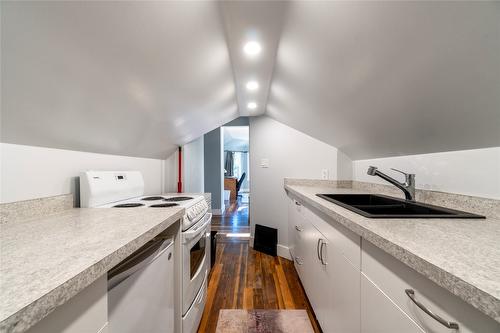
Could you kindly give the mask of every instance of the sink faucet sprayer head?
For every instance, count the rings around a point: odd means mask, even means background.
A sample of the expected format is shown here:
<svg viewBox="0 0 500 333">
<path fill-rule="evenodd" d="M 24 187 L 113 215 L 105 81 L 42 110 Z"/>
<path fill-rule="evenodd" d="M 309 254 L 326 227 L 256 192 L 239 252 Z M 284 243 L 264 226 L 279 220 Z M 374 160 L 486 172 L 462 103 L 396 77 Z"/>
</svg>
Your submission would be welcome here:
<svg viewBox="0 0 500 333">
<path fill-rule="evenodd" d="M 373 176 L 374 176 L 377 170 L 377 167 L 373 166 L 370 166 L 367 171 L 367 174 Z"/>
</svg>

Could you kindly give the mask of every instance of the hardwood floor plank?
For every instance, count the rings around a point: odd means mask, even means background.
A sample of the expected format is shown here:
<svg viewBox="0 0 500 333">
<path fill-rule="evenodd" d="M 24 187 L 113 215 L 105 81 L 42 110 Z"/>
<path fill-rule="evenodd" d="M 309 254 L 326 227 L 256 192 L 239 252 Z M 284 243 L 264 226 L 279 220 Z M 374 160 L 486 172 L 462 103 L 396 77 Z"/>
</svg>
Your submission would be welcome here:
<svg viewBox="0 0 500 333">
<path fill-rule="evenodd" d="M 254 293 L 253 292 L 253 288 L 245 287 L 244 290 L 244 296 L 243 305 L 243 309 L 254 309 L 253 301 L 253 297 Z"/>
<path fill-rule="evenodd" d="M 285 273 L 282 266 L 278 265 L 276 270 L 278 281 L 278 285 L 279 285 L 283 300 L 285 310 L 286 309 L 294 309 L 296 308 L 294 300 L 291 294 L 291 292 L 288 283 L 286 279 Z"/>
<path fill-rule="evenodd" d="M 243 308 L 244 296 L 244 295 L 246 284 L 247 267 L 248 251 L 249 247 L 248 244 L 246 246 L 242 246 L 242 251 L 241 266 L 239 274 L 239 278 L 240 282 L 238 288 L 238 295 L 237 299 L 236 308 L 239 309 Z"/>
<path fill-rule="evenodd" d="M 312 325 L 315 332 L 321 332 L 321 329 L 315 315 L 311 305 L 308 300 L 303 287 L 294 266 L 293 261 L 288 260 L 283 258 L 279 258 L 281 265 L 285 272 L 285 276 L 288 284 L 289 284 L 292 297 L 294 299 L 295 305 L 297 309 L 306 309 Z"/>
<path fill-rule="evenodd" d="M 283 294 L 279 281 L 279 278 L 277 272 L 274 272 L 273 274 L 273 278 L 276 292 L 277 296 L 278 309 L 284 309 L 286 308 L 284 303 Z"/>
<path fill-rule="evenodd" d="M 255 251 L 248 246 L 248 241 L 231 241 L 218 243 L 216 263 L 210 275 L 208 290 L 207 302 L 198 332 L 203 333 L 213 333 L 216 329 L 219 311 L 226 308 L 251 309 L 306 309 L 315 332 L 321 332 L 311 307 L 308 301 L 292 262 L 286 259 L 271 256 Z"/>
<path fill-rule="evenodd" d="M 241 278 L 240 275 L 242 263 L 242 261 L 243 245 L 240 245 L 240 253 L 237 260 L 235 270 L 234 279 L 235 277 L 233 295 L 232 305 L 236 310 L 238 303 L 238 293 L 240 289 Z"/>
<path fill-rule="evenodd" d="M 213 306 L 214 300 L 222 269 L 222 264 L 219 263 L 214 265 L 210 275 L 210 279 L 208 285 L 207 298 L 206 305 L 204 309 L 204 313 L 199 327 L 199 332 L 205 332 L 207 329 L 208 320 L 210 317 L 210 313 Z"/>
<path fill-rule="evenodd" d="M 277 309 L 277 295 L 274 283 L 273 275 L 274 267 L 274 258 L 270 256 L 264 255 L 263 254 L 264 283 L 263 288 L 264 286 L 265 306 L 266 309 Z"/>
</svg>

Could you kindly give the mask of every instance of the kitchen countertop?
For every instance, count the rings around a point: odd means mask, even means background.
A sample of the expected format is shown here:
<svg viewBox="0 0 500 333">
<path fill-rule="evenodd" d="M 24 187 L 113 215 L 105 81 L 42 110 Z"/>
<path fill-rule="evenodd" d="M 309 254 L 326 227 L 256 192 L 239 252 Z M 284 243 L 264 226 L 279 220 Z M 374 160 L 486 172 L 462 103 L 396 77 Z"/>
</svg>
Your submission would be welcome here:
<svg viewBox="0 0 500 333">
<path fill-rule="evenodd" d="M 139 208 L 123 209 L 70 209 L 50 216 L 7 223 L 1 226 L 0 241 L 0 296 L 0 332 L 23 332 L 50 313 L 58 306 L 67 301 L 158 234 L 179 220 L 184 215 L 184 210 L 181 206 L 161 209 L 143 209 Z"/>
<path fill-rule="evenodd" d="M 494 319 L 500 323 L 500 218 L 488 218 L 484 220 L 470 219 L 372 219 L 364 217 L 316 196 L 317 193 L 336 193 L 341 194 L 370 193 L 370 191 L 326 186 L 310 186 L 285 184 L 285 189 L 294 197 L 322 212 L 415 270 Z M 466 211 L 467 207 L 461 209 Z"/>
</svg>

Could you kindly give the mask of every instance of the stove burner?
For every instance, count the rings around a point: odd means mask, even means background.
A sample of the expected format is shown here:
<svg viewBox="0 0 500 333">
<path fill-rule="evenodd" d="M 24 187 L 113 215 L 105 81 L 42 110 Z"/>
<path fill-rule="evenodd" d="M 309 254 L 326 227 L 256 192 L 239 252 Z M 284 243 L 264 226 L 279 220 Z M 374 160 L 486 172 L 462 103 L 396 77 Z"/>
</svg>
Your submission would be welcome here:
<svg viewBox="0 0 500 333">
<path fill-rule="evenodd" d="M 114 208 L 128 208 L 144 206 L 144 204 L 138 203 L 127 203 L 123 204 L 119 204 L 112 207 Z"/>
<path fill-rule="evenodd" d="M 180 196 L 178 197 L 174 197 L 166 198 L 163 200 L 168 201 L 174 202 L 179 201 L 183 201 L 195 199 L 192 197 L 188 197 Z"/>
<path fill-rule="evenodd" d="M 158 208 L 162 208 L 169 207 L 178 206 L 178 204 L 174 203 L 165 203 L 161 204 L 157 204 L 151 205 L 148 207 Z"/>
<path fill-rule="evenodd" d="M 150 201 L 161 200 L 165 198 L 161 196 L 150 196 L 152 197 L 147 197 L 140 199 L 146 201 Z"/>
</svg>

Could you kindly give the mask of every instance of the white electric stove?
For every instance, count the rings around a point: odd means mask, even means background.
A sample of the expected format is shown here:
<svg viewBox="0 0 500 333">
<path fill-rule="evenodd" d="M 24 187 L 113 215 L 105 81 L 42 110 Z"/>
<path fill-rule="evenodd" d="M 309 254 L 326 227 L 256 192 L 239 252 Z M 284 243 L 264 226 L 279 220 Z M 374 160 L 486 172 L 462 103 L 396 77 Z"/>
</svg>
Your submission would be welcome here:
<svg viewBox="0 0 500 333">
<path fill-rule="evenodd" d="M 203 218 L 208 212 L 208 205 L 203 195 L 166 194 L 162 195 L 144 195 L 144 183 L 141 172 L 136 171 L 86 171 L 81 174 L 80 179 L 80 206 L 83 208 L 89 207 L 100 208 L 166 208 L 174 206 L 181 206 L 185 208 L 186 212 L 183 221 L 182 231 L 187 230 Z"/>
<path fill-rule="evenodd" d="M 144 181 L 141 173 L 137 171 L 86 171 L 80 175 L 80 207 L 85 208 L 134 209 L 164 209 L 169 207 L 178 206 L 184 207 L 186 212 L 182 220 L 181 255 L 182 265 L 180 281 L 182 281 L 182 310 L 182 333 L 188 333 L 196 332 L 202 315 L 206 299 L 208 270 L 210 266 L 209 260 L 210 256 L 210 230 L 212 214 L 208 212 L 209 208 L 204 195 L 169 194 L 157 195 L 144 195 Z"/>
</svg>

